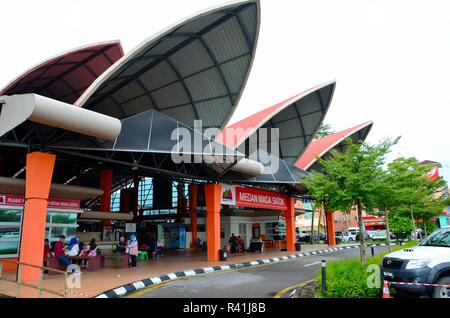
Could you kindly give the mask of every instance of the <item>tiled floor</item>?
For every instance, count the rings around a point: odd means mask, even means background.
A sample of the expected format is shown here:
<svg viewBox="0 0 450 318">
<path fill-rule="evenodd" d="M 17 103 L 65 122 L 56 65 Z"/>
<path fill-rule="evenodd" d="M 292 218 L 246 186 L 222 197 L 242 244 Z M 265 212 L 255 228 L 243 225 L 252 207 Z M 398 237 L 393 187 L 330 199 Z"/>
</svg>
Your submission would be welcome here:
<svg viewBox="0 0 450 318">
<path fill-rule="evenodd" d="M 159 259 L 146 262 L 139 262 L 137 268 L 127 268 L 119 269 L 106 267 L 97 272 L 83 272 L 81 276 L 81 289 L 71 289 L 68 297 L 93 297 L 107 290 L 132 282 L 168 273 L 211 266 L 231 264 L 299 253 L 297 252 L 282 252 L 278 249 L 274 250 L 267 250 L 263 253 L 239 254 L 231 254 L 226 262 L 210 262 L 206 260 L 206 252 L 199 250 L 179 250 L 165 251 L 165 255 Z M 45 275 L 42 287 L 61 292 L 64 290 L 64 280 L 63 276 L 51 276 Z M 17 288 L 15 284 L 0 279 L 0 294 L 15 296 L 17 295 Z M 20 291 L 20 297 L 37 297 L 37 292 L 29 288 L 22 287 Z M 326 245 L 302 245 L 302 252 L 308 252 L 323 249 L 327 247 Z M 42 297 L 59 297 L 45 292 L 43 292 Z M 13 278 L 15 274 L 10 272 L 5 274 L 5 277 Z"/>
</svg>

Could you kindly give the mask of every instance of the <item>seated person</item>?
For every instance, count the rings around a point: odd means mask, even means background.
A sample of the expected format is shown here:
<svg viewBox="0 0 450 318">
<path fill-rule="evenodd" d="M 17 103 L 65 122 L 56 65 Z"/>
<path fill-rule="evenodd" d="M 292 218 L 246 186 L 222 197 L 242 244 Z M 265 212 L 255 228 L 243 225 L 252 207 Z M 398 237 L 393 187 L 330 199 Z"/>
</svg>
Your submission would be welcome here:
<svg viewBox="0 0 450 318">
<path fill-rule="evenodd" d="M 90 251 L 90 247 L 89 244 L 85 244 L 84 243 L 83 248 L 80 252 L 79 256 L 88 256 Z"/>
<path fill-rule="evenodd" d="M 124 236 L 121 236 L 119 241 L 117 245 L 117 252 L 121 253 L 125 253 L 126 251 L 127 243 Z"/>
<path fill-rule="evenodd" d="M 237 239 L 238 247 L 238 251 L 240 252 L 244 252 L 245 250 L 245 243 L 241 236 L 238 236 Z"/>
<path fill-rule="evenodd" d="M 229 244 L 231 245 L 231 251 L 232 253 L 240 251 L 239 250 L 239 246 L 238 239 L 233 232 L 229 240 Z"/>
<path fill-rule="evenodd" d="M 67 256 L 78 256 L 79 252 L 79 249 L 78 240 L 76 236 L 75 236 L 70 240 L 68 249 L 67 254 Z"/>
<path fill-rule="evenodd" d="M 89 257 L 93 257 L 97 256 L 97 251 L 98 247 L 95 242 L 95 239 L 91 239 L 91 241 L 89 244 L 85 244 L 83 249 L 80 253 L 79 256 L 83 257 L 87 256 Z M 85 268 L 87 265 L 88 260 L 86 259 L 79 265 L 83 265 Z"/>
<path fill-rule="evenodd" d="M 149 252 L 150 248 L 146 243 L 144 243 L 139 246 L 139 251 L 145 251 Z"/>
<path fill-rule="evenodd" d="M 61 235 L 58 241 L 55 243 L 54 248 L 54 256 L 58 261 L 66 266 L 67 266 L 71 265 L 71 261 L 66 257 L 64 250 L 64 246 L 65 236 L 63 235 Z M 71 271 L 75 272 L 75 268 Z"/>
<path fill-rule="evenodd" d="M 203 248 L 204 246 L 204 242 L 198 237 L 197 236 L 196 244 L 197 248 Z"/>
<path fill-rule="evenodd" d="M 94 238 L 92 238 L 89 244 L 89 252 L 88 256 L 90 257 L 94 257 L 98 255 L 97 254 L 98 247 Z"/>
<path fill-rule="evenodd" d="M 252 237 L 251 242 L 249 247 L 249 251 L 253 252 L 258 251 L 262 252 L 263 248 L 263 242 L 261 238 Z"/>
</svg>

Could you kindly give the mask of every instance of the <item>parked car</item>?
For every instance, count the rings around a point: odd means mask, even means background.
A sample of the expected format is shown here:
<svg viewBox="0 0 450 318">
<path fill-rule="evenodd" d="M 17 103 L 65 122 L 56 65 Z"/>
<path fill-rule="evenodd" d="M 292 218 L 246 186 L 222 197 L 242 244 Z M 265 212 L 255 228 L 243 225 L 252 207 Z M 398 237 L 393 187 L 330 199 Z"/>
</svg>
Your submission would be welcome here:
<svg viewBox="0 0 450 318">
<path fill-rule="evenodd" d="M 450 225 L 435 231 L 425 239 L 417 246 L 388 254 L 383 258 L 381 266 L 383 279 L 388 281 L 395 282 L 421 283 L 443 285 L 450 285 Z M 399 293 L 406 293 L 410 294 L 430 296 L 434 298 L 450 298 L 450 288 L 446 287 L 438 286 L 400 285 L 392 284 L 391 286 Z"/>
<path fill-rule="evenodd" d="M 336 243 L 338 243 L 343 242 L 344 236 L 344 235 L 342 231 L 336 231 L 335 234 Z"/>
<path fill-rule="evenodd" d="M 335 232 L 336 242 L 338 243 L 340 242 L 347 243 L 355 240 L 346 232 L 338 231 Z"/>
<path fill-rule="evenodd" d="M 354 239 L 351 235 L 350 237 L 350 234 L 347 232 L 343 232 L 343 242 L 345 242 L 346 243 L 355 241 L 356 235 Z"/>
<path fill-rule="evenodd" d="M 355 227 L 349 227 L 347 231 L 349 237 L 348 241 L 350 242 L 357 241 L 357 235 L 359 232 L 359 228 Z"/>
</svg>

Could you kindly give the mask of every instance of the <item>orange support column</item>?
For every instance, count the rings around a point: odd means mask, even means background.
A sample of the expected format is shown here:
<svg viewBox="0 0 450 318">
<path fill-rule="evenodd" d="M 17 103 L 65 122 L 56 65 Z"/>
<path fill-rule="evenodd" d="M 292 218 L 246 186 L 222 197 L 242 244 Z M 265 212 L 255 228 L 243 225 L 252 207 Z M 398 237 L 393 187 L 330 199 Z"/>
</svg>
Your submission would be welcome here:
<svg viewBox="0 0 450 318">
<path fill-rule="evenodd" d="M 26 176 L 25 205 L 23 217 L 19 258 L 20 262 L 41 266 L 43 265 L 43 256 L 45 233 L 48 199 L 56 156 L 40 152 L 34 152 L 27 155 L 26 162 Z M 21 274 L 21 281 L 26 282 L 33 282 L 39 280 L 40 272 L 38 268 L 23 266 Z"/>
<path fill-rule="evenodd" d="M 207 232 L 207 257 L 208 261 L 219 261 L 219 251 L 221 247 L 220 228 L 220 219 L 221 197 L 221 184 L 209 184 L 205 186 L 206 210 Z"/>
<path fill-rule="evenodd" d="M 288 197 L 287 208 L 287 209 L 285 213 L 286 231 L 286 242 L 287 246 L 286 247 L 288 252 L 296 251 L 295 250 L 296 235 L 295 228 L 295 214 L 294 207 L 295 203 L 293 197 Z"/>
<path fill-rule="evenodd" d="M 197 240 L 198 236 L 197 231 L 197 215 L 196 211 L 197 207 L 198 185 L 196 184 L 190 184 L 189 187 L 189 212 L 191 225 L 192 239 L 192 246 L 193 248 L 197 248 Z"/>
<path fill-rule="evenodd" d="M 326 215 L 327 231 L 328 245 L 332 246 L 336 245 L 335 233 L 334 226 L 333 212 L 331 211 L 329 211 L 325 213 L 327 214 Z"/>
</svg>

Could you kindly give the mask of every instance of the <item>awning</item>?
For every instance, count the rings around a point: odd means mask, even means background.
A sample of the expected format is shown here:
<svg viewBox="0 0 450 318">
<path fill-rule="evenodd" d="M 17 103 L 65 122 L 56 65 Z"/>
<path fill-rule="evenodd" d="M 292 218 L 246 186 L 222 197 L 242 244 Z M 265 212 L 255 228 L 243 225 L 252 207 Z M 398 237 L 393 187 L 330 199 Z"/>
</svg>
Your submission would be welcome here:
<svg viewBox="0 0 450 318">
<path fill-rule="evenodd" d="M 190 175 L 195 178 L 210 177 L 215 178 L 233 166 L 238 161 L 245 155 L 226 147 L 188 126 L 181 123 L 158 111 L 149 110 L 121 120 L 122 126 L 120 134 L 115 140 L 107 142 L 78 134 L 59 142 L 49 145 L 50 149 L 61 152 L 76 151 L 79 156 L 95 157 L 100 160 L 105 159 L 110 162 L 113 157 L 117 164 L 121 162 L 139 168 L 151 168 L 169 171 L 183 175 Z M 211 161 L 205 161 L 206 156 Z"/>
</svg>

